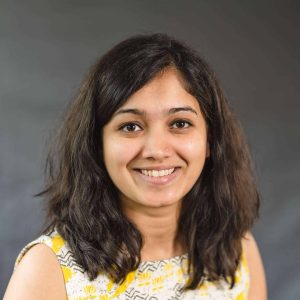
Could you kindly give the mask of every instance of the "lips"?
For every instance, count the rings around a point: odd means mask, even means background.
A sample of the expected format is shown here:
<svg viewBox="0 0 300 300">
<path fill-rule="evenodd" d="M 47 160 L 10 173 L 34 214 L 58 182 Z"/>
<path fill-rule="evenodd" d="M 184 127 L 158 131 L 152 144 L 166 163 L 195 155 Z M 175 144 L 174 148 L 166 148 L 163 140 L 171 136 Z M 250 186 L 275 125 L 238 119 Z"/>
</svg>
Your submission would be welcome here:
<svg viewBox="0 0 300 300">
<path fill-rule="evenodd" d="M 151 167 L 153 168 L 134 169 L 134 170 L 137 175 L 139 179 L 146 183 L 157 185 L 163 185 L 167 184 L 172 181 L 179 175 L 180 169 L 179 167 L 159 167 L 155 168 Z M 168 172 L 171 170 L 173 172 Z"/>
</svg>

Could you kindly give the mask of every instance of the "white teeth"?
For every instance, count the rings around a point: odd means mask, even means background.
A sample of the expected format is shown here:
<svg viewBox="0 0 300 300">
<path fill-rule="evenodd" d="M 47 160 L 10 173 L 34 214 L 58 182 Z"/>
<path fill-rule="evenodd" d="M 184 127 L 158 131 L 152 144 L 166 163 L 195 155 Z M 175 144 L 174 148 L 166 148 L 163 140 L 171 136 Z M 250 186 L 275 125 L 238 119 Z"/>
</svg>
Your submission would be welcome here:
<svg viewBox="0 0 300 300">
<path fill-rule="evenodd" d="M 160 177 L 168 175 L 172 173 L 173 173 L 173 172 L 175 168 L 171 168 L 173 169 L 161 170 L 141 170 L 142 174 L 147 175 L 145 176 L 156 177 Z"/>
</svg>

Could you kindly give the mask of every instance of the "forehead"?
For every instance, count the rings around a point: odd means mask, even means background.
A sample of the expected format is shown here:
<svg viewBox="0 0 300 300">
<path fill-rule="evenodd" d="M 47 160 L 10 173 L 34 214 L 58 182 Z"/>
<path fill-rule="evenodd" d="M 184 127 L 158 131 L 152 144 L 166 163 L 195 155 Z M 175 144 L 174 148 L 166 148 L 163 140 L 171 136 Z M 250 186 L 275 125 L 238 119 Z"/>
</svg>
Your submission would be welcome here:
<svg viewBox="0 0 300 300">
<path fill-rule="evenodd" d="M 156 114 L 167 113 L 170 109 L 178 107 L 185 107 L 189 106 L 196 111 L 200 112 L 199 104 L 196 98 L 187 92 L 184 86 L 184 83 L 181 77 L 175 69 L 167 69 L 160 73 L 139 90 L 129 97 L 125 104 L 119 109 L 136 109 L 143 110 L 147 114 Z"/>
</svg>

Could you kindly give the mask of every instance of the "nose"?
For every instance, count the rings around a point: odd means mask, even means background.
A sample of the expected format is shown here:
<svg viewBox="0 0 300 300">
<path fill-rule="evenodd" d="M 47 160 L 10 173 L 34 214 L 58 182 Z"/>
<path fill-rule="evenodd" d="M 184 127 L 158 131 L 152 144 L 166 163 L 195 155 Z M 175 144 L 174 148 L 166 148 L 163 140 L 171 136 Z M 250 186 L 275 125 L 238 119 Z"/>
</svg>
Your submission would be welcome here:
<svg viewBox="0 0 300 300">
<path fill-rule="evenodd" d="M 171 156 L 172 152 L 172 147 L 170 141 L 170 137 L 163 129 L 159 128 L 152 128 L 152 129 L 148 131 L 146 135 L 144 136 L 144 140 L 142 153 L 142 157 L 146 159 L 150 159 L 154 160 L 161 161 Z"/>
</svg>

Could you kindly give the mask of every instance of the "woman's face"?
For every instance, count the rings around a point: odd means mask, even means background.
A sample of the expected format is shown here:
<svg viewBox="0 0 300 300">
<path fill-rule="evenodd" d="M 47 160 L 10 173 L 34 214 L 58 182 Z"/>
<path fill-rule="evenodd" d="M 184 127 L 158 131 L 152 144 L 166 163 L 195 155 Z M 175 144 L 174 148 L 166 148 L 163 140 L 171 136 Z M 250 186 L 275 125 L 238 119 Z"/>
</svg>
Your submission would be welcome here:
<svg viewBox="0 0 300 300">
<path fill-rule="evenodd" d="M 120 192 L 123 205 L 133 205 L 137 207 L 159 207 L 178 204 L 190 190 L 202 172 L 205 160 L 208 155 L 207 131 L 205 122 L 196 99 L 184 89 L 177 72 L 173 69 L 167 69 L 131 96 L 123 106 L 115 112 L 108 124 L 103 129 L 103 142 L 104 162 L 111 179 Z"/>
</svg>

